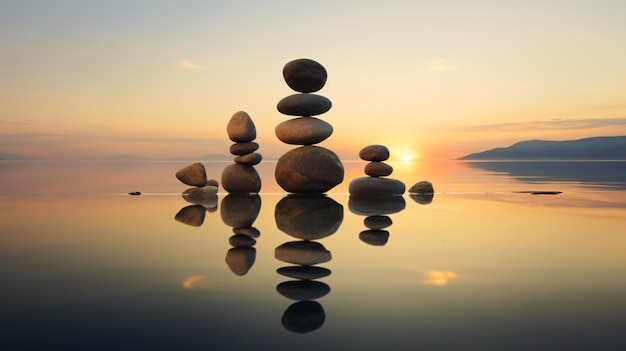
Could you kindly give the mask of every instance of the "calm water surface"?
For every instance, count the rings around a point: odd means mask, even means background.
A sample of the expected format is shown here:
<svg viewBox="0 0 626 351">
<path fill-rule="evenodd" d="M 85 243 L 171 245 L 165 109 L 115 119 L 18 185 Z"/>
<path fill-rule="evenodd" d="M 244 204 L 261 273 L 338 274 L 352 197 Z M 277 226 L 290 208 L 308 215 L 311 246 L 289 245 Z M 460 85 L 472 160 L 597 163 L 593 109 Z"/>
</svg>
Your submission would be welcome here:
<svg viewBox="0 0 626 351">
<path fill-rule="evenodd" d="M 25 162 L 0 161 L 0 350 L 252 350 L 626 350 L 626 162 L 405 162 L 393 163 L 393 176 L 409 186 L 420 180 L 431 180 L 437 193 L 431 200 L 404 196 L 392 202 L 363 203 L 347 196 L 348 181 L 363 175 L 364 162 L 345 162 L 346 179 L 325 197 L 288 197 L 274 182 L 272 161 L 257 166 L 264 182 L 261 196 L 241 198 L 219 193 L 217 201 L 198 208 L 179 195 L 188 187 L 176 180 L 173 174 L 188 163 L 175 162 L 113 163 Z M 233 226 L 253 227 L 258 231 L 252 248 L 233 247 Z M 371 214 L 387 215 L 393 224 L 379 232 L 366 232 L 365 218 Z M 206 163 L 208 176 L 219 180 L 224 163 Z M 531 195 L 528 191 L 561 191 L 559 195 Z M 129 191 L 142 191 L 142 196 L 128 196 Z"/>
</svg>

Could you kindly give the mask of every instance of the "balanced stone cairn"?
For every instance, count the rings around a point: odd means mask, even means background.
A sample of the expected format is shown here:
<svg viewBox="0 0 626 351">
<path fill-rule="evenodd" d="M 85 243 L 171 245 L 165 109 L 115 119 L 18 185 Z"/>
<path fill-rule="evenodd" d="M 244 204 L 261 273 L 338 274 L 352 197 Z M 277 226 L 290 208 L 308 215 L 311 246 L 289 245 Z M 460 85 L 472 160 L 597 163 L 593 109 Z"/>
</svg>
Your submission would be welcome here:
<svg viewBox="0 0 626 351">
<path fill-rule="evenodd" d="M 401 195 L 405 192 L 405 184 L 399 180 L 387 178 L 381 178 L 391 175 L 393 168 L 388 164 L 382 161 L 388 160 L 390 154 L 388 148 L 382 145 L 369 145 L 360 150 L 359 157 L 363 160 L 370 161 L 365 167 L 365 172 L 368 177 L 363 177 L 352 180 L 349 186 L 349 194 L 356 197 L 383 197 Z"/>
<path fill-rule="evenodd" d="M 180 222 L 194 226 L 201 226 L 204 220 L 206 212 L 214 212 L 217 208 L 217 202 L 218 182 L 213 179 L 207 179 L 206 170 L 202 163 L 197 162 L 186 166 L 181 169 L 175 174 L 177 179 L 183 183 L 193 187 L 186 190 L 182 193 L 182 197 L 188 202 L 194 204 L 183 208 L 176 214 L 175 219 Z"/>
<path fill-rule="evenodd" d="M 261 180 L 259 174 L 253 166 L 261 162 L 262 158 L 262 154 L 254 152 L 260 147 L 257 143 L 252 141 L 256 138 L 256 129 L 254 124 L 247 112 L 239 111 L 232 116 L 227 126 L 227 132 L 230 139 L 236 143 L 230 146 L 230 153 L 236 156 L 234 159 L 235 164 L 232 164 L 224 168 L 222 172 L 222 185 L 225 191 L 232 193 L 238 193 L 257 194 L 261 188 Z"/>
<path fill-rule="evenodd" d="M 325 84 L 327 79 L 327 73 L 324 67 L 317 62 L 309 59 L 297 59 L 286 64 L 283 69 L 283 77 L 290 88 L 299 93 L 288 96 L 279 101 L 276 108 L 283 114 L 293 116 L 301 116 L 283 122 L 276 126 L 275 131 L 277 138 L 286 144 L 299 145 L 303 146 L 291 150 L 280 157 L 275 168 L 275 177 L 278 184 L 286 191 L 292 193 L 322 193 L 326 192 L 342 182 L 344 175 L 344 168 L 338 156 L 330 150 L 314 145 L 326 140 L 333 132 L 332 125 L 313 116 L 320 115 L 330 110 L 332 104 L 330 100 L 323 96 L 310 93 L 320 90 Z"/>
</svg>

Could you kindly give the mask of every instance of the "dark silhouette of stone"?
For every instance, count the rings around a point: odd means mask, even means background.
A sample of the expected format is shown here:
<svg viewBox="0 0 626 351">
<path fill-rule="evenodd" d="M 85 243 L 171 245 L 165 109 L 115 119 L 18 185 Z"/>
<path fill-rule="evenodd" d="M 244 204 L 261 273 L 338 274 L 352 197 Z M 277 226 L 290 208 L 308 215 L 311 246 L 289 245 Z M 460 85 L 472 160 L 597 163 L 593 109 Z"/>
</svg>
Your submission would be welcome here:
<svg viewBox="0 0 626 351">
<path fill-rule="evenodd" d="M 322 114 L 330 110 L 332 106 L 332 102 L 327 98 L 323 96 L 315 94 L 293 94 L 281 99 L 277 105 L 278 111 L 286 115 L 297 116 L 314 116 Z"/>
<path fill-rule="evenodd" d="M 234 161 L 239 164 L 247 165 L 252 166 L 258 164 L 262 161 L 262 155 L 259 153 L 250 153 L 248 154 L 242 155 L 234 158 Z"/>
<path fill-rule="evenodd" d="M 252 142 L 241 142 L 233 144 L 230 147 L 229 152 L 234 155 L 238 155 L 239 156 L 248 154 L 253 152 L 259 149 L 259 144 L 251 141 Z"/>
<path fill-rule="evenodd" d="M 321 147 L 313 146 L 304 146 L 291 150 L 280 157 L 277 163 L 275 171 L 275 177 L 277 182 L 285 191 L 295 193 L 323 193 L 331 189 L 343 181 L 344 173 L 343 165 L 336 154 L 329 150 Z"/>
<path fill-rule="evenodd" d="M 206 213 L 206 207 L 199 205 L 193 205 L 182 208 L 175 216 L 175 220 L 182 223 L 192 226 L 196 226 L 197 227 L 202 225 L 204 221 Z"/>
<path fill-rule="evenodd" d="M 384 161 L 388 159 L 390 155 L 389 151 L 387 147 L 383 145 L 369 145 L 360 150 L 359 155 L 360 158 L 367 161 Z"/>
<path fill-rule="evenodd" d="M 382 162 L 371 162 L 366 165 L 364 170 L 366 175 L 373 177 L 389 176 L 393 171 L 393 169 L 389 164 Z"/>
<path fill-rule="evenodd" d="M 427 205 L 433 202 L 434 195 L 424 195 L 410 194 L 409 197 L 417 203 L 421 205 Z"/>
<path fill-rule="evenodd" d="M 361 177 L 351 181 L 349 185 L 349 192 L 352 196 L 359 197 L 387 197 L 391 195 L 402 195 L 405 191 L 405 185 L 400 181 L 395 179 L 372 177 Z"/>
<path fill-rule="evenodd" d="M 349 196 L 348 207 L 351 212 L 358 215 L 362 215 L 366 216 L 390 214 L 399 212 L 405 209 L 406 203 L 402 196 L 392 196 L 376 198 L 368 198 Z"/>
<path fill-rule="evenodd" d="M 336 232 L 343 220 L 343 206 L 332 199 L 323 195 L 309 196 L 292 196 L 283 197 L 277 204 L 275 210 L 275 218 L 278 229 L 294 237 L 306 240 L 316 240 L 330 235 Z"/>
<path fill-rule="evenodd" d="M 360 240 L 368 244 L 375 246 L 384 246 L 388 241 L 389 236 L 389 232 L 384 230 L 374 230 L 373 229 L 362 231 L 359 235 Z"/>
<path fill-rule="evenodd" d="M 253 265 L 255 261 L 256 257 L 256 249 L 251 247 L 236 247 L 228 250 L 225 260 L 228 266 L 232 272 L 239 276 L 245 275 Z"/>
<path fill-rule="evenodd" d="M 294 264 L 305 265 L 313 265 L 325 262 L 330 261 L 332 257 L 330 252 L 321 244 L 317 242 L 307 241 L 295 241 L 285 243 L 279 246 L 275 250 L 275 258 L 281 261 Z"/>
<path fill-rule="evenodd" d="M 218 188 L 214 186 L 207 186 L 191 188 L 185 190 L 182 194 L 183 199 L 189 203 L 201 205 L 208 209 L 216 208 L 218 199 L 217 194 Z"/>
<path fill-rule="evenodd" d="M 314 266 L 285 266 L 277 269 L 277 273 L 287 277 L 298 279 L 306 280 L 317 279 L 325 277 L 330 275 L 331 271 L 327 268 Z"/>
<path fill-rule="evenodd" d="M 192 186 L 205 186 L 207 183 L 206 171 L 204 165 L 201 163 L 193 163 L 179 170 L 176 174 L 176 178 L 185 184 Z"/>
<path fill-rule="evenodd" d="M 221 182 L 223 189 L 230 193 L 255 194 L 259 192 L 261 188 L 261 180 L 259 175 L 255 168 L 249 165 L 235 163 L 227 166 L 223 169 Z"/>
<path fill-rule="evenodd" d="M 206 185 L 209 186 L 214 186 L 218 188 L 219 188 L 219 184 L 217 180 L 213 179 L 208 179 Z"/>
<path fill-rule="evenodd" d="M 373 215 L 366 217 L 364 220 L 364 224 L 367 228 L 372 229 L 383 229 L 392 225 L 392 221 L 390 217 L 382 215 Z"/>
<path fill-rule="evenodd" d="M 435 193 L 432 183 L 428 181 L 420 181 L 411 186 L 408 191 L 409 194 L 424 194 L 431 195 Z"/>
<path fill-rule="evenodd" d="M 307 333 L 316 330 L 324 324 L 325 318 L 325 313 L 322 305 L 315 301 L 310 301 L 305 301 L 297 302 L 289 306 L 282 316 L 281 322 L 284 328 L 287 330 L 298 333 Z"/>
<path fill-rule="evenodd" d="M 247 235 L 253 238 L 257 238 L 260 236 L 260 232 L 257 228 L 253 227 L 242 227 L 240 228 L 233 228 L 233 233 L 238 234 Z"/>
<path fill-rule="evenodd" d="M 327 78 L 327 73 L 324 67 L 316 61 L 308 59 L 299 59 L 288 62 L 283 68 L 283 76 L 285 81 L 292 90 L 304 93 L 309 93 L 318 91 L 325 85 Z"/>
<path fill-rule="evenodd" d="M 256 244 L 256 240 L 249 236 L 244 234 L 235 234 L 229 238 L 229 244 L 234 247 L 251 247 L 255 245 Z"/>
<path fill-rule="evenodd" d="M 222 201 L 220 211 L 222 221 L 228 226 L 235 228 L 251 227 L 258 216 L 261 206 L 261 199 L 259 195 L 229 194 Z"/>
<path fill-rule="evenodd" d="M 275 289 L 282 295 L 293 300 L 299 301 L 306 300 L 312 300 L 323 297 L 330 292 L 330 287 L 326 284 L 322 282 L 309 280 L 296 280 L 292 281 L 280 282 Z"/>
</svg>

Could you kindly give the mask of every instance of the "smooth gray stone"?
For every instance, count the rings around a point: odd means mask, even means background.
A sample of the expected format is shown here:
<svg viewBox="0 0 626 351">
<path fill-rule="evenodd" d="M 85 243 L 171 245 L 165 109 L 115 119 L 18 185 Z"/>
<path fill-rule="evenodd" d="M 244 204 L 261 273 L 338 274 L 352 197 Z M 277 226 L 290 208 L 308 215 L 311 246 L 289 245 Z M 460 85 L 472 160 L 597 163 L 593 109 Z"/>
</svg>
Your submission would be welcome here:
<svg viewBox="0 0 626 351">
<path fill-rule="evenodd" d="M 343 181 L 344 173 L 344 169 L 340 160 L 336 154 L 329 150 L 321 147 L 313 146 L 303 146 L 289 151 L 279 158 L 275 170 L 275 177 L 277 182 L 285 191 L 293 193 L 323 193 L 331 189 Z"/>
<path fill-rule="evenodd" d="M 207 212 L 205 207 L 200 205 L 193 205 L 182 208 L 175 216 L 175 220 L 182 223 L 192 226 L 198 227 L 202 225 L 204 221 L 206 213 Z"/>
<path fill-rule="evenodd" d="M 364 224 L 367 228 L 372 229 L 383 229 L 392 225 L 392 221 L 390 217 L 382 215 L 373 215 L 366 217 L 364 220 Z"/>
<path fill-rule="evenodd" d="M 332 102 L 327 98 L 323 96 L 314 94 L 306 94 L 294 94 L 286 97 L 279 101 L 277 108 L 282 114 L 294 116 L 313 116 L 322 114 L 330 110 L 332 106 Z"/>
<path fill-rule="evenodd" d="M 275 258 L 281 261 L 294 264 L 305 265 L 313 265 L 330 261 L 332 257 L 330 252 L 320 243 L 311 241 L 296 241 L 292 242 L 287 242 L 279 246 L 275 250 Z"/>
<path fill-rule="evenodd" d="M 359 239 L 364 242 L 371 245 L 376 246 L 384 246 L 388 241 L 389 236 L 389 232 L 384 230 L 375 230 L 370 230 L 362 231 L 359 235 Z"/>
<path fill-rule="evenodd" d="M 291 266 L 281 267 L 277 269 L 277 273 L 287 277 L 298 279 L 306 280 L 317 279 L 325 277 L 330 275 L 331 271 L 327 268 L 315 266 L 301 266 Z"/>
<path fill-rule="evenodd" d="M 405 191 L 405 186 L 403 182 L 395 179 L 372 177 L 360 177 L 362 178 L 357 178 L 351 181 L 349 185 L 349 194 L 358 197 L 384 197 L 396 195 L 402 195 Z"/>
<path fill-rule="evenodd" d="M 194 186 L 205 186 L 207 183 L 206 171 L 204 165 L 201 163 L 197 162 L 186 166 L 181 169 L 175 174 L 177 179 L 187 185 Z"/>
<path fill-rule="evenodd" d="M 239 276 L 243 276 L 247 273 L 254 263 L 256 258 L 256 249 L 251 247 L 236 247 L 228 250 L 227 254 L 225 259 L 226 263 L 232 272 Z"/>
<path fill-rule="evenodd" d="M 283 77 L 289 87 L 294 90 L 299 92 L 306 93 L 314 92 L 320 90 L 325 84 L 327 80 L 327 70 L 320 64 L 312 59 L 298 59 L 288 62 L 283 68 Z"/>
<path fill-rule="evenodd" d="M 235 234 L 229 238 L 229 244 L 234 247 L 251 247 L 255 245 L 257 241 L 253 238 L 247 235 L 243 234 Z"/>
<path fill-rule="evenodd" d="M 250 142 L 256 138 L 256 129 L 254 124 L 247 112 L 241 111 L 237 111 L 231 118 L 228 123 L 227 128 L 227 132 L 228 136 L 232 141 L 237 142 Z"/>
<path fill-rule="evenodd" d="M 257 238 L 260 236 L 260 232 L 257 228 L 253 227 L 240 227 L 238 228 L 233 228 L 233 233 L 238 234 L 247 235 L 253 238 Z"/>
<path fill-rule="evenodd" d="M 378 161 L 369 162 L 366 166 L 364 170 L 366 175 L 373 177 L 389 176 L 393 172 L 393 168 L 389 164 L 382 162 Z"/>
<path fill-rule="evenodd" d="M 328 138 L 333 132 L 333 127 L 328 123 L 320 119 L 313 117 L 301 117 L 285 121 L 277 125 L 275 129 L 275 133 L 279 140 L 287 144 L 306 145 L 317 144 Z"/>
<path fill-rule="evenodd" d="M 228 226 L 235 228 L 240 228 L 251 227 L 258 216 L 261 206 L 261 199 L 259 195 L 229 194 L 222 200 L 220 208 L 220 213 L 222 221 Z"/>
<path fill-rule="evenodd" d="M 431 195 L 435 193 L 432 183 L 428 181 L 419 181 L 409 188 L 408 193 L 411 194 L 424 194 Z"/>
<path fill-rule="evenodd" d="M 343 220 L 343 206 L 332 199 L 323 195 L 303 196 L 295 196 L 291 195 L 282 198 L 276 205 L 274 215 L 278 229 L 294 237 L 305 240 L 316 240 L 331 235 L 337 231 Z"/>
<path fill-rule="evenodd" d="M 364 216 L 381 215 L 391 214 L 399 212 L 405 209 L 406 203 L 402 196 L 394 196 L 374 198 L 368 198 L 349 196 L 348 207 L 351 212 L 355 214 Z"/>
<path fill-rule="evenodd" d="M 276 287 L 276 290 L 282 295 L 290 299 L 298 301 L 307 300 L 312 300 L 320 298 L 326 295 L 330 292 L 330 287 L 326 284 L 320 281 L 306 280 L 294 280 L 279 283 Z"/>
<path fill-rule="evenodd" d="M 208 209 L 212 209 L 217 208 L 217 204 L 218 200 L 217 194 L 218 188 L 215 186 L 208 186 L 200 187 L 190 188 L 186 190 L 182 193 L 183 199 L 189 203 L 201 205 Z"/>
<path fill-rule="evenodd" d="M 257 171 L 253 166 L 235 163 L 227 166 L 223 169 L 221 182 L 224 190 L 230 193 L 255 194 L 259 192 L 261 188 L 261 179 Z"/>
<path fill-rule="evenodd" d="M 325 321 L 325 313 L 322 305 L 315 301 L 306 300 L 297 302 L 289 306 L 284 313 L 281 319 L 281 323 L 286 330 L 293 332 L 302 334 L 311 332 L 321 327 Z"/>
<path fill-rule="evenodd" d="M 259 144 L 255 142 L 239 142 L 231 145 L 229 150 L 231 154 L 241 156 L 241 155 L 245 155 L 253 152 L 259 149 Z"/>
<path fill-rule="evenodd" d="M 252 166 L 257 164 L 261 162 L 262 160 L 262 155 L 259 153 L 252 153 L 240 156 L 234 158 L 234 161 L 239 164 L 247 165 Z"/>
<path fill-rule="evenodd" d="M 359 157 L 364 160 L 369 161 L 384 161 L 388 159 L 390 155 L 389 151 L 387 147 L 383 145 L 370 145 L 361 149 L 359 153 Z"/>
</svg>

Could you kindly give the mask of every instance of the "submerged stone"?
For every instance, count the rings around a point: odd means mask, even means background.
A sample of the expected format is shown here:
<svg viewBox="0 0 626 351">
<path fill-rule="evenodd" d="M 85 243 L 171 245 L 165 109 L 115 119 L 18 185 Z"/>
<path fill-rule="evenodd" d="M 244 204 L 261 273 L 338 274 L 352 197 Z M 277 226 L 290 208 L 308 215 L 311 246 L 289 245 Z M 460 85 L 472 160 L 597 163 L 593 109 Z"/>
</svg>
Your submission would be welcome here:
<svg viewBox="0 0 626 351">
<path fill-rule="evenodd" d="M 278 229 L 294 237 L 306 240 L 316 240 L 330 235 L 336 232 L 343 220 L 343 206 L 332 199 L 322 195 L 316 196 L 287 196 L 282 198 L 277 204 L 275 208 L 275 218 Z"/>
</svg>

